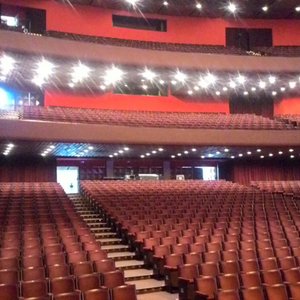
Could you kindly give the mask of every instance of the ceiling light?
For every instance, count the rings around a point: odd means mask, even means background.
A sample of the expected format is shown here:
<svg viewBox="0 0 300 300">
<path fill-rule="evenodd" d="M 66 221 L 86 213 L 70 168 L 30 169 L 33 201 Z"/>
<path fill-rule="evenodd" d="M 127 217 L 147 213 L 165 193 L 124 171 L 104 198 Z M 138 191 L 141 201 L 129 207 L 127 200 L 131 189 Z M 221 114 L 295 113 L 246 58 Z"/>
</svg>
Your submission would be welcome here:
<svg viewBox="0 0 300 300">
<path fill-rule="evenodd" d="M 289 81 L 289 86 L 292 90 L 293 89 L 296 87 L 296 82 L 292 81 L 290 83 Z"/>
<path fill-rule="evenodd" d="M 228 91 L 228 88 L 227 87 L 223 87 L 223 91 Z"/>
<path fill-rule="evenodd" d="M 217 155 L 221 154 L 221 152 L 219 151 L 217 151 L 216 154 Z"/>
<path fill-rule="evenodd" d="M 15 61 L 12 57 L 6 55 L 2 55 L 2 57 L 0 59 L 0 67 L 2 76 L 5 76 L 9 74 L 14 69 Z"/>
<path fill-rule="evenodd" d="M 253 153 L 251 151 L 247 151 L 247 155 L 251 155 Z"/>
<path fill-rule="evenodd" d="M 191 150 L 192 152 L 196 152 L 198 150 L 196 148 L 192 148 Z"/>
<path fill-rule="evenodd" d="M 205 80 L 208 82 L 209 86 L 211 84 L 215 84 L 217 80 L 217 77 L 214 75 L 210 73 L 209 73 L 205 76 Z"/>
<path fill-rule="evenodd" d="M 80 62 L 75 66 L 72 67 L 73 71 L 71 75 L 73 83 L 81 82 L 82 81 L 88 77 L 90 72 L 91 72 L 91 69 L 85 65 Z"/>
<path fill-rule="evenodd" d="M 295 7 L 295 11 L 298 12 L 300 12 L 300 6 L 296 6 L 298 7 Z"/>
<path fill-rule="evenodd" d="M 171 158 L 175 158 L 175 155 L 171 155 Z"/>
<path fill-rule="evenodd" d="M 125 152 L 122 150 L 117 151 L 121 154 L 123 154 Z"/>
<path fill-rule="evenodd" d="M 269 80 L 270 84 L 274 84 L 276 81 L 276 77 L 271 75 L 270 77 L 269 75 Z"/>
<path fill-rule="evenodd" d="M 127 147 L 122 148 L 125 150 L 123 151 L 127 151 L 131 150 Z"/>
<path fill-rule="evenodd" d="M 125 0 L 126 2 L 133 6 L 136 6 L 138 2 L 138 0 Z"/>
<path fill-rule="evenodd" d="M 109 155 L 110 158 L 113 158 L 113 155 Z"/>
<path fill-rule="evenodd" d="M 268 9 L 268 5 L 267 7 L 266 5 L 262 7 L 262 10 L 265 12 L 267 12 L 269 8 Z"/>
<path fill-rule="evenodd" d="M 150 156 L 151 154 L 150 153 L 146 153 L 146 156 Z"/>
<path fill-rule="evenodd" d="M 212 154 L 208 154 L 208 157 L 211 158 L 215 155 Z"/>
<path fill-rule="evenodd" d="M 232 155 L 232 156 L 229 157 L 232 159 L 234 159 L 236 157 Z"/>
<path fill-rule="evenodd" d="M 261 155 L 260 158 L 263 159 L 264 157 L 264 155 Z"/>
<path fill-rule="evenodd" d="M 242 75 L 239 75 L 236 79 L 239 84 L 244 84 L 246 81 L 246 77 Z"/>
<path fill-rule="evenodd" d="M 230 13 L 235 13 L 237 10 L 237 6 L 233 3 L 229 3 L 227 7 L 228 11 L 232 12 Z"/>
<path fill-rule="evenodd" d="M 178 83 L 174 80 L 171 81 L 172 85 L 176 85 Z"/>
<path fill-rule="evenodd" d="M 188 151 L 184 151 L 184 154 L 188 154 L 189 152 Z"/>
<path fill-rule="evenodd" d="M 93 146 L 89 146 L 88 148 L 89 150 L 93 150 L 95 148 Z"/>
<path fill-rule="evenodd" d="M 284 153 L 281 151 L 279 151 L 278 154 L 281 155 Z"/>
<path fill-rule="evenodd" d="M 194 90 L 197 91 L 199 91 L 200 87 L 199 89 L 199 86 L 195 85 L 197 86 L 194 86 Z"/>
<path fill-rule="evenodd" d="M 76 85 L 72 82 L 71 82 L 67 85 L 71 88 L 72 88 Z"/>
<path fill-rule="evenodd" d="M 257 90 L 255 89 L 257 88 L 253 87 L 252 86 L 251 91 L 255 92 Z"/>
<path fill-rule="evenodd" d="M 11 143 L 7 145 L 7 147 L 12 148 L 14 147 L 14 144 Z"/>
<path fill-rule="evenodd" d="M 292 149 L 289 149 L 289 152 L 294 152 L 294 149 L 290 148 Z"/>
<path fill-rule="evenodd" d="M 202 154 L 201 159 L 205 159 L 205 156 L 203 155 Z"/>
<path fill-rule="evenodd" d="M 49 148 L 54 149 L 56 147 L 54 145 L 50 145 Z"/>
<path fill-rule="evenodd" d="M 142 88 L 145 90 L 149 89 L 148 88 L 148 86 L 146 85 L 142 85 Z"/>
<path fill-rule="evenodd" d="M 113 85 L 122 80 L 123 76 L 124 76 L 124 72 L 120 69 L 114 66 L 110 67 L 112 68 L 106 70 L 105 73 L 104 78 L 106 86 L 107 85 L 113 84 Z"/>
<path fill-rule="evenodd" d="M 100 85 L 100 89 L 104 91 L 105 89 L 106 91 L 106 86 L 104 85 Z"/>
<path fill-rule="evenodd" d="M 40 76 L 36 75 L 32 80 L 32 82 L 36 85 L 40 87 L 45 83 L 45 78 L 44 78 Z"/>
<path fill-rule="evenodd" d="M 155 73 L 152 71 L 146 68 L 142 74 L 141 74 L 143 78 L 144 78 L 149 81 L 153 81 L 156 76 L 157 76 L 156 73 Z"/>
<path fill-rule="evenodd" d="M 145 155 L 140 155 L 141 158 L 145 158 Z"/>
<path fill-rule="evenodd" d="M 160 152 L 164 151 L 164 149 L 162 148 L 158 148 L 159 153 Z"/>
<path fill-rule="evenodd" d="M 84 152 L 86 153 L 90 150 L 87 149 L 85 149 Z"/>
<path fill-rule="evenodd" d="M 260 149 L 255 150 L 260 153 L 262 150 Z"/>
<path fill-rule="evenodd" d="M 187 75 L 183 73 L 178 70 L 174 77 L 176 80 L 182 83 L 184 83 L 187 79 Z"/>
<path fill-rule="evenodd" d="M 112 155 L 117 156 L 118 156 L 118 152 L 117 154 L 116 152 Z"/>
<path fill-rule="evenodd" d="M 230 149 L 226 148 L 225 147 L 224 152 L 228 153 L 230 151 L 228 150 Z"/>
<path fill-rule="evenodd" d="M 201 10 L 202 8 L 202 4 L 201 3 L 197 3 L 196 6 L 197 9 Z"/>
<path fill-rule="evenodd" d="M 162 85 L 165 83 L 164 80 L 159 80 L 159 83 Z"/>
<path fill-rule="evenodd" d="M 152 153 L 155 154 L 158 152 L 155 150 L 153 150 Z"/>
<path fill-rule="evenodd" d="M 37 69 L 35 70 L 38 75 L 41 76 L 46 79 L 51 75 L 53 74 L 55 65 L 53 64 L 47 60 L 43 58 L 44 59 L 37 64 Z"/>
<path fill-rule="evenodd" d="M 182 156 L 182 154 L 180 153 L 178 153 L 177 156 Z"/>
<path fill-rule="evenodd" d="M 272 91 L 272 95 L 275 96 L 277 95 L 277 92 L 276 91 Z"/>
<path fill-rule="evenodd" d="M 230 88 L 234 88 L 233 89 L 236 87 L 236 83 L 235 82 L 231 80 L 229 83 Z"/>
<path fill-rule="evenodd" d="M 221 95 L 220 91 L 216 91 L 216 95 L 219 96 Z"/>
<path fill-rule="evenodd" d="M 237 156 L 242 157 L 243 157 L 243 154 L 241 153 Z"/>
<path fill-rule="evenodd" d="M 244 91 L 243 93 L 245 96 L 249 95 L 249 92 L 248 91 Z"/>
<path fill-rule="evenodd" d="M 193 93 L 192 89 L 191 91 L 190 89 L 188 92 L 189 95 L 192 95 Z"/>
<path fill-rule="evenodd" d="M 290 157 L 292 160 L 295 156 L 294 155 L 290 155 Z"/>
<path fill-rule="evenodd" d="M 269 153 L 269 157 L 273 157 L 273 153 Z"/>
<path fill-rule="evenodd" d="M 262 89 L 264 89 L 266 87 L 266 83 L 264 81 L 260 81 L 259 83 L 259 87 Z"/>
<path fill-rule="evenodd" d="M 281 87 L 280 89 L 283 93 L 286 89 L 285 87 Z"/>
<path fill-rule="evenodd" d="M 168 6 L 170 4 L 166 1 L 164 1 L 163 4 L 164 6 Z"/>
</svg>

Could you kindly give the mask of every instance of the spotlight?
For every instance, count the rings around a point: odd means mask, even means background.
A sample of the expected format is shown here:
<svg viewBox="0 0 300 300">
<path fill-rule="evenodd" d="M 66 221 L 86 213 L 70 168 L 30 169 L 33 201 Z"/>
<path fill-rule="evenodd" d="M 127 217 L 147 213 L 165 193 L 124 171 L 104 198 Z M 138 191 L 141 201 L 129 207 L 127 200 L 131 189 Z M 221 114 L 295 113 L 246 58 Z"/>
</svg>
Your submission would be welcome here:
<svg viewBox="0 0 300 300">
<path fill-rule="evenodd" d="M 153 81 L 156 76 L 157 76 L 156 73 L 155 73 L 152 71 L 146 68 L 142 74 L 141 74 L 143 78 L 144 78 L 149 81 Z"/>
<path fill-rule="evenodd" d="M 187 79 L 187 75 L 183 73 L 178 70 L 174 77 L 176 80 L 182 83 L 184 83 Z"/>
<path fill-rule="evenodd" d="M 294 89 L 296 86 L 296 82 L 292 81 L 288 83 L 290 84 L 289 85 L 290 89 Z"/>
<path fill-rule="evenodd" d="M 110 67 L 112 68 L 106 70 L 105 73 L 104 78 L 106 85 L 108 85 L 113 84 L 113 85 L 122 80 L 124 73 L 122 70 L 114 66 Z"/>
<path fill-rule="evenodd" d="M 266 83 L 264 81 L 260 81 L 259 83 L 259 87 L 262 89 L 264 89 L 266 87 Z"/>
<path fill-rule="evenodd" d="M 270 76 L 269 79 L 270 84 L 274 84 L 276 81 L 276 77 L 274 76 Z"/>
<path fill-rule="evenodd" d="M 71 74 L 72 78 L 72 82 L 75 83 L 80 82 L 87 78 L 88 77 L 90 72 L 91 72 L 91 69 L 85 65 L 80 62 L 75 66 L 73 68 L 73 73 Z"/>
<path fill-rule="evenodd" d="M 197 3 L 196 6 L 197 9 L 201 10 L 202 8 L 202 4 L 201 3 Z"/>
<path fill-rule="evenodd" d="M 229 3 L 227 7 L 227 10 L 231 12 L 231 13 L 235 13 L 237 10 L 237 6 L 233 3 Z"/>
<path fill-rule="evenodd" d="M 265 12 L 267 12 L 269 8 L 268 7 L 267 5 L 266 5 L 262 7 L 262 10 Z"/>
<path fill-rule="evenodd" d="M 163 4 L 164 6 L 168 6 L 170 4 L 166 1 L 164 1 Z"/>
</svg>

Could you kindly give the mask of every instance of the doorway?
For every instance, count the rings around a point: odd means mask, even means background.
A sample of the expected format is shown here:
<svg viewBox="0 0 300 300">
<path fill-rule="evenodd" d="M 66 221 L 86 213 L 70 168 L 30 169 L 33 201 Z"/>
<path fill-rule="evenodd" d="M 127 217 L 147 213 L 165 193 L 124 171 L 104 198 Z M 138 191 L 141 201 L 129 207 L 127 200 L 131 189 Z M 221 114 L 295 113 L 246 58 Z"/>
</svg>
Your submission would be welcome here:
<svg viewBox="0 0 300 300">
<path fill-rule="evenodd" d="M 79 186 L 78 182 L 79 174 L 79 168 L 75 166 L 60 166 L 58 167 L 57 168 L 57 182 L 60 183 L 64 190 L 67 194 L 74 194 L 79 193 Z"/>
</svg>

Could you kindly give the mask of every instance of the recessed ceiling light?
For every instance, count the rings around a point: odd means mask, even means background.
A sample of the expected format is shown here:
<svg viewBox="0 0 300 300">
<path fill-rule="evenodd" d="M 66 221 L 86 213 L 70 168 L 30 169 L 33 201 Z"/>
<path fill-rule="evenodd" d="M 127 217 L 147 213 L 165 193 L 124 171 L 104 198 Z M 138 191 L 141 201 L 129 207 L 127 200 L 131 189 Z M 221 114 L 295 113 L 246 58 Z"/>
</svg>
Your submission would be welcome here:
<svg viewBox="0 0 300 300">
<path fill-rule="evenodd" d="M 100 85 L 100 89 L 104 91 L 105 89 L 106 91 L 106 86 L 104 85 Z"/>
<path fill-rule="evenodd" d="M 298 12 L 300 12 L 300 6 L 296 6 L 298 7 L 295 7 L 295 11 Z"/>
<path fill-rule="evenodd" d="M 231 80 L 229 83 L 230 88 L 234 89 L 236 87 L 236 83 L 235 82 Z"/>
<path fill-rule="evenodd" d="M 206 157 L 203 155 L 202 154 L 201 159 L 204 159 Z"/>
<path fill-rule="evenodd" d="M 118 156 L 118 153 L 114 153 L 114 156 Z"/>
<path fill-rule="evenodd" d="M 249 92 L 248 91 L 244 91 L 243 93 L 245 96 L 249 95 Z"/>
<path fill-rule="evenodd" d="M 294 158 L 295 156 L 294 155 L 290 155 L 290 158 Z"/>
<path fill-rule="evenodd" d="M 184 154 L 188 154 L 189 152 L 188 151 L 184 151 Z"/>
<path fill-rule="evenodd" d="M 200 89 L 199 86 L 195 85 L 197 86 L 194 86 L 194 90 L 197 91 L 201 90 Z"/>
<path fill-rule="evenodd" d="M 233 3 L 229 3 L 227 7 L 228 11 L 232 12 L 230 13 L 235 13 L 237 10 L 237 6 Z"/>
<path fill-rule="evenodd" d="M 224 152 L 228 153 L 226 152 L 229 152 L 229 150 L 230 149 L 226 148 L 225 147 Z"/>
<path fill-rule="evenodd" d="M 218 151 L 217 150 L 216 155 L 220 155 L 221 153 L 222 152 Z"/>
<path fill-rule="evenodd" d="M 267 12 L 269 8 L 268 7 L 267 5 L 266 5 L 262 7 L 262 10 L 265 12 Z"/>
<path fill-rule="evenodd" d="M 286 89 L 285 87 L 281 87 L 280 89 L 283 93 Z"/>
<path fill-rule="evenodd" d="M 133 6 L 137 6 L 136 5 L 138 2 L 138 0 L 125 0 L 125 1 Z"/>
<path fill-rule="evenodd" d="M 141 158 L 145 158 L 145 155 L 140 155 Z"/>
<path fill-rule="evenodd" d="M 130 150 L 129 147 L 124 147 L 124 149 L 123 147 L 124 151 L 129 151 Z"/>
<path fill-rule="evenodd" d="M 149 89 L 148 88 L 148 86 L 146 85 L 142 85 L 142 88 L 145 90 Z"/>
<path fill-rule="evenodd" d="M 180 153 L 178 153 L 177 156 L 182 156 L 182 154 Z"/>
<path fill-rule="evenodd" d="M 116 67 L 113 65 L 111 68 L 106 70 L 103 78 L 105 82 L 106 85 L 114 84 L 113 85 L 122 80 L 123 76 L 124 76 L 124 72 L 120 69 Z"/>
<path fill-rule="evenodd" d="M 172 85 L 176 85 L 178 83 L 174 80 L 171 81 Z"/>
<path fill-rule="evenodd" d="M 2 55 L 2 57 L 0 59 L 0 63 L 1 75 L 5 77 L 7 75 L 13 71 L 15 64 L 15 60 L 11 57 L 6 55 Z"/>
<path fill-rule="evenodd" d="M 294 149 L 290 148 L 292 149 L 289 149 L 289 152 L 294 152 Z"/>
<path fill-rule="evenodd" d="M 263 159 L 264 157 L 264 155 L 261 155 L 260 158 Z"/>
<path fill-rule="evenodd" d="M 175 155 L 171 155 L 171 158 L 175 158 Z"/>
<path fill-rule="evenodd" d="M 242 157 L 243 157 L 243 154 L 241 153 L 237 156 Z"/>
<path fill-rule="evenodd" d="M 192 152 L 196 152 L 198 150 L 196 148 L 192 148 L 191 150 Z"/>
<path fill-rule="evenodd" d="M 71 88 L 72 88 L 76 85 L 72 82 L 71 82 L 67 85 Z"/>
<path fill-rule="evenodd" d="M 272 95 L 275 96 L 277 95 L 277 92 L 276 91 L 272 91 Z"/>
<path fill-rule="evenodd" d="M 151 154 L 150 153 L 146 153 L 146 156 L 150 156 Z"/>
<path fill-rule="evenodd" d="M 85 65 L 80 62 L 77 65 L 73 66 L 72 71 L 73 69 L 73 71 L 71 75 L 73 84 L 74 83 L 80 82 L 82 81 L 88 77 L 91 71 L 91 69 Z"/>
<path fill-rule="evenodd" d="M 216 95 L 219 96 L 221 95 L 221 92 L 220 91 L 216 91 Z"/>
<path fill-rule="evenodd" d="M 54 149 L 55 147 L 55 145 L 50 145 L 49 148 Z"/>
<path fill-rule="evenodd" d="M 122 150 L 117 151 L 121 154 L 125 152 Z"/>
<path fill-rule="evenodd" d="M 166 1 L 164 1 L 163 4 L 164 6 L 168 6 L 170 4 Z"/>
<path fill-rule="evenodd" d="M 260 153 L 262 150 L 260 149 L 255 150 Z"/>
<path fill-rule="evenodd" d="M 201 10 L 202 8 L 202 4 L 201 3 L 197 3 L 196 6 L 197 9 Z"/>
<path fill-rule="evenodd" d="M 270 84 L 274 84 L 276 81 L 276 77 L 271 75 L 270 77 L 269 75 L 269 80 Z"/>
<path fill-rule="evenodd" d="M 228 88 L 227 87 L 223 87 L 223 91 L 228 91 Z"/>
<path fill-rule="evenodd" d="M 251 155 L 253 153 L 251 151 L 247 151 L 247 155 Z"/>
<path fill-rule="evenodd" d="M 284 153 L 281 151 L 279 151 L 278 154 L 281 155 Z"/>
<path fill-rule="evenodd" d="M 144 78 L 149 81 L 153 81 L 157 75 L 152 71 L 146 68 L 145 68 L 144 72 L 141 74 L 143 78 Z"/>
<path fill-rule="evenodd" d="M 236 157 L 232 155 L 230 158 L 233 159 Z"/>
<path fill-rule="evenodd" d="M 155 154 L 158 152 L 155 150 L 153 150 L 152 153 Z"/>
<path fill-rule="evenodd" d="M 165 82 L 164 80 L 159 80 L 159 82 L 162 86 Z"/>
<path fill-rule="evenodd" d="M 164 151 L 164 149 L 162 148 L 158 148 L 159 153 L 160 152 Z"/>
<path fill-rule="evenodd" d="M 191 91 L 190 89 L 188 92 L 189 95 L 192 95 L 193 93 L 192 89 Z"/>
<path fill-rule="evenodd" d="M 178 70 L 174 76 L 175 79 L 180 82 L 183 83 L 187 80 L 187 75 L 182 72 Z"/>
<path fill-rule="evenodd" d="M 209 159 L 210 158 L 214 156 L 213 154 L 208 154 Z"/>
<path fill-rule="evenodd" d="M 10 143 L 6 146 L 10 148 L 14 147 L 14 144 Z"/>
<path fill-rule="evenodd" d="M 262 89 L 264 89 L 266 87 L 266 83 L 264 81 L 260 81 L 259 83 L 259 87 Z"/>
<path fill-rule="evenodd" d="M 255 92 L 257 90 L 255 89 L 257 88 L 253 87 L 252 86 L 251 91 Z"/>
<path fill-rule="evenodd" d="M 42 59 L 39 63 L 38 61 L 37 67 L 35 71 L 37 75 L 44 77 L 42 78 L 47 78 L 51 75 L 53 74 L 55 65 L 53 64 L 49 61 L 45 59 Z"/>
<path fill-rule="evenodd" d="M 109 155 L 110 158 L 114 157 L 112 156 L 114 155 Z"/>
<path fill-rule="evenodd" d="M 290 81 L 289 83 L 289 87 L 292 89 L 294 89 L 296 86 L 296 82 L 294 81 Z"/>
<path fill-rule="evenodd" d="M 242 75 L 238 75 L 238 78 L 237 76 L 236 81 L 240 84 L 244 84 L 246 81 L 246 77 Z"/>
<path fill-rule="evenodd" d="M 273 153 L 269 153 L 269 157 L 273 157 Z"/>
</svg>

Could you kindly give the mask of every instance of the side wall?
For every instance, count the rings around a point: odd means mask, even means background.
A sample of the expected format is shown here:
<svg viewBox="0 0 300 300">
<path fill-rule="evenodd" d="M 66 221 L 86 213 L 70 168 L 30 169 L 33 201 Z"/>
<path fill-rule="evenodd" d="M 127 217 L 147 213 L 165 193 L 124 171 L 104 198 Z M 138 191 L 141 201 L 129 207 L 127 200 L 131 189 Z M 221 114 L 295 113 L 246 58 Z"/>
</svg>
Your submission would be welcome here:
<svg viewBox="0 0 300 300">
<path fill-rule="evenodd" d="M 97 95 L 89 95 L 69 94 L 50 92 L 45 92 L 45 106 L 61 106 L 66 107 L 89 108 L 121 110 L 155 111 L 187 112 L 210 112 L 229 113 L 229 100 L 200 99 L 198 100 L 181 99 L 171 95 L 166 97 L 150 96 L 124 95 L 119 95 L 108 93 Z"/>
<path fill-rule="evenodd" d="M 112 14 L 135 15 L 126 12 L 122 12 L 85 6 L 77 6 L 71 7 L 52 0 L 41 1 L 35 0 L 27 0 L 25 4 L 23 0 L 14 0 L 13 5 L 25 6 L 43 9 L 47 9 L 47 30 L 59 31 L 90 35 L 129 39 L 175 43 L 203 44 L 218 45 L 225 45 L 225 27 L 253 28 L 269 28 L 273 29 L 273 42 L 275 46 L 284 45 L 300 45 L 300 20 L 242 20 L 242 21 L 188 17 L 175 17 L 158 15 L 145 15 L 148 17 L 153 17 L 161 19 L 166 19 L 168 23 L 168 32 L 156 32 L 113 27 L 112 22 Z M 12 4 L 12 0 L 1 0 L 0 3 Z"/>
<path fill-rule="evenodd" d="M 300 97 L 295 97 L 293 98 L 286 98 L 281 100 L 281 101 L 274 103 L 274 115 L 291 114 L 300 114 Z"/>
</svg>

